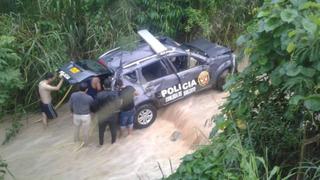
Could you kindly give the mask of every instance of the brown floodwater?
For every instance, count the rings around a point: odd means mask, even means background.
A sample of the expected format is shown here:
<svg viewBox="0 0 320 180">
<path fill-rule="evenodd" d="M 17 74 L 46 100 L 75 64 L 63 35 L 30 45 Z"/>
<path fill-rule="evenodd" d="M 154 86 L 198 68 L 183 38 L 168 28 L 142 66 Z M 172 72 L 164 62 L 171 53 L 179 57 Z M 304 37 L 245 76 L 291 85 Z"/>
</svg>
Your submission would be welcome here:
<svg viewBox="0 0 320 180">
<path fill-rule="evenodd" d="M 105 144 L 101 147 L 97 147 L 98 143 L 98 133 L 94 123 L 92 123 L 90 142 L 89 147 L 81 147 L 79 143 L 73 143 L 73 128 L 71 116 L 66 105 L 58 110 L 59 118 L 50 122 L 48 129 L 43 129 L 41 123 L 31 123 L 40 118 L 40 114 L 29 115 L 28 122 L 22 129 L 18 136 L 12 141 L 4 146 L 0 146 L 0 156 L 8 162 L 9 168 L 18 180 L 26 180 L 65 179 L 69 180 L 96 179 L 120 180 L 135 179 L 140 179 L 144 180 L 153 179 L 160 179 L 164 176 L 170 175 L 179 165 L 183 156 L 190 153 L 200 145 L 208 143 L 208 136 L 213 125 L 211 122 L 211 117 L 219 112 L 218 107 L 224 102 L 223 98 L 226 97 L 226 93 L 208 90 L 173 104 L 158 111 L 159 115 L 155 122 L 148 128 L 141 130 L 136 130 L 128 137 L 117 139 L 117 143 L 110 145 L 110 133 L 106 130 L 105 137 Z M 0 140 L 4 139 L 5 123 L 0 126 Z M 175 134 L 178 140 L 172 141 L 172 134 Z M 5 179 L 11 179 L 8 175 Z"/>
</svg>

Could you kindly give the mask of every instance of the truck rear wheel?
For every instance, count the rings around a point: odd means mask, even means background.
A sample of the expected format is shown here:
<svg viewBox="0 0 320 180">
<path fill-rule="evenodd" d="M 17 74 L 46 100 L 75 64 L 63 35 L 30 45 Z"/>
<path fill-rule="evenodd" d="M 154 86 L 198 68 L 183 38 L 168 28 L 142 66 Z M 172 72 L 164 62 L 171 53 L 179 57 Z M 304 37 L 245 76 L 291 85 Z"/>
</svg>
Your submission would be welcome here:
<svg viewBox="0 0 320 180">
<path fill-rule="evenodd" d="M 218 90 L 223 91 L 223 87 L 226 82 L 226 79 L 229 74 L 230 74 L 230 70 L 229 69 L 225 69 L 218 77 L 217 84 L 216 86 Z"/>
<path fill-rule="evenodd" d="M 134 122 L 134 126 L 136 129 L 140 129 L 145 128 L 151 125 L 155 120 L 157 116 L 157 110 L 154 105 L 150 104 L 145 104 L 141 105 L 136 108 L 136 112 Z"/>
</svg>

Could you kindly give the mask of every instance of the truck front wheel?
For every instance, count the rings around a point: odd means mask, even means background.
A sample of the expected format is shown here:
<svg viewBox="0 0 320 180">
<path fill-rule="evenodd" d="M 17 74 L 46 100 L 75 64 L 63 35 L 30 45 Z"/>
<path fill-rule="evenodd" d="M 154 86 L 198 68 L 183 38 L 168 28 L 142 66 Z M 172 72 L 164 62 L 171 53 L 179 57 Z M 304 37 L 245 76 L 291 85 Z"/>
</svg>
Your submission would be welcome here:
<svg viewBox="0 0 320 180">
<path fill-rule="evenodd" d="M 218 77 L 218 79 L 216 85 L 216 86 L 218 90 L 223 91 L 223 87 L 226 82 L 226 79 L 229 74 L 230 74 L 230 70 L 228 69 L 226 69 L 221 73 L 220 74 Z"/>
<path fill-rule="evenodd" d="M 157 116 L 157 110 L 154 105 L 150 104 L 145 104 L 138 106 L 136 109 L 135 117 L 134 122 L 134 126 L 136 129 L 140 129 L 145 128 L 151 125 L 155 120 Z"/>
</svg>

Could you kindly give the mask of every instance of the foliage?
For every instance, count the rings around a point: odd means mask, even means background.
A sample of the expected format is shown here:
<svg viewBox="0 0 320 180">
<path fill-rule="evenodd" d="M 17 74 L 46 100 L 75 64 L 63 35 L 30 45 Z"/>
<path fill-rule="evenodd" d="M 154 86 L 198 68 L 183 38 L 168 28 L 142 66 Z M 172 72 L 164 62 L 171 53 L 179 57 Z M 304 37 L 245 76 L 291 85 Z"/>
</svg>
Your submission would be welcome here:
<svg viewBox="0 0 320 180">
<path fill-rule="evenodd" d="M 5 88 L 1 88 L 0 91 L 0 118 L 3 114 L 2 113 L 5 108 L 5 106 L 9 106 L 13 104 L 14 102 L 11 96 L 10 95 L 17 92 L 17 89 L 21 89 L 23 86 L 23 82 L 21 78 L 21 74 L 18 68 L 21 63 L 21 59 L 14 50 L 13 43 L 14 45 L 15 38 L 11 36 L 8 36 L 0 35 L 0 86 L 3 87 L 7 87 Z"/>
<path fill-rule="evenodd" d="M 4 161 L 6 160 L 3 160 L 0 156 L 0 180 L 4 180 L 5 176 L 7 173 L 12 177 L 14 178 L 13 174 L 9 171 L 8 166 L 8 164 Z"/>
<path fill-rule="evenodd" d="M 205 146 L 196 151 L 195 153 L 187 155 L 183 158 L 183 162 L 177 170 L 175 174 L 171 175 L 168 179 L 213 179 L 213 178 L 218 180 L 223 179 L 249 179 L 253 180 L 264 179 L 268 180 L 278 178 L 281 176 L 280 168 L 276 166 L 270 171 L 264 159 L 255 155 L 252 151 L 247 149 L 243 147 L 239 138 L 236 134 L 228 136 L 222 135 L 218 137 L 213 137 L 212 141 L 213 143 L 207 146 Z M 289 175 L 286 179 L 290 177 Z"/>
<path fill-rule="evenodd" d="M 137 0 L 133 1 L 125 0 L 113 1 L 91 0 L 68 1 L 62 0 L 46 0 L 42 1 L 34 0 L 27 1 L 6 1 L 0 2 L 6 9 L 0 9 L 0 36 L 7 36 L 14 40 L 9 42 L 12 53 L 16 55 L 17 59 L 11 62 L 15 65 L 10 67 L 12 80 L 19 78 L 19 83 L 7 83 L 2 90 L 10 94 L 1 93 L 0 104 L 1 112 L 8 113 L 18 104 L 22 104 L 27 109 L 37 106 L 37 85 L 46 71 L 54 71 L 64 63 L 72 59 L 94 59 L 108 49 L 117 45 L 125 37 L 135 37 L 137 29 L 148 28 L 153 32 L 183 39 L 190 39 L 195 36 L 205 35 L 222 42 L 227 42 L 234 37 L 243 29 L 244 25 L 253 14 L 253 9 L 260 1 L 246 1 L 245 5 L 239 0 L 230 2 L 233 7 L 226 6 L 219 1 L 151 1 Z M 222 23 L 228 19 L 229 23 L 228 28 L 232 27 L 233 31 L 226 31 L 227 25 Z M 10 88 L 7 84 L 17 87 Z M 9 102 L 8 99 L 17 99 Z M 6 63 L 10 59 L 4 59 Z M 240 15 L 235 17 L 234 13 Z M 214 18 L 219 16 L 223 18 Z M 222 35 L 223 31 L 227 33 Z"/>
<path fill-rule="evenodd" d="M 138 0 L 137 5 L 141 11 L 137 16 L 138 24 L 151 30 L 168 34 L 174 37 L 176 36 L 182 40 L 190 40 L 196 37 L 201 36 L 209 37 L 220 43 L 226 44 L 233 47 L 233 41 L 238 34 L 242 31 L 245 26 L 245 23 L 250 20 L 254 13 L 254 8 L 260 4 L 261 0 L 244 0 L 229 0 L 225 1 L 213 0 L 184 0 L 172 1 L 166 0 L 162 1 L 152 0 Z"/>
<path fill-rule="evenodd" d="M 234 83 L 231 82 L 227 87 L 231 92 L 230 97 L 224 107 L 224 111 L 227 121 L 242 121 L 246 123 L 251 130 L 250 134 L 245 131 L 242 133 L 244 142 L 250 140 L 258 154 L 262 154 L 266 146 L 270 149 L 270 160 L 275 164 L 280 164 L 284 162 L 290 161 L 294 164 L 299 160 L 292 157 L 299 157 L 299 147 L 304 140 L 318 134 L 318 121 L 313 117 L 314 113 L 320 110 L 320 103 L 318 87 L 320 80 L 320 72 L 318 68 L 320 62 L 318 58 L 320 54 L 319 24 L 316 20 L 320 18 L 320 10 L 315 1 L 280 1 L 276 2 L 272 1 L 266 1 L 264 5 L 260 10 L 256 20 L 254 24 L 248 28 L 248 34 L 239 38 L 239 44 L 245 47 L 244 52 L 250 57 L 250 66 L 245 69 L 243 73 L 233 79 Z"/>
<path fill-rule="evenodd" d="M 26 115 L 26 110 L 25 112 L 21 106 L 17 106 L 17 107 L 13 116 L 12 117 L 12 122 L 11 127 L 7 128 L 6 131 L 5 138 L 2 143 L 2 145 L 3 145 L 9 142 L 19 133 L 21 128 L 22 128 L 23 124 L 21 122 L 22 117 L 25 115 Z"/>
<path fill-rule="evenodd" d="M 315 1 L 278 0 L 276 1 L 267 0 L 259 10 L 256 18 L 247 29 L 247 33 L 237 39 L 237 44 L 243 48 L 243 53 L 249 57 L 250 65 L 240 74 L 230 78 L 225 87 L 231 93 L 222 108 L 222 115 L 215 117 L 216 125 L 212 132 L 213 137 L 211 148 L 202 149 L 194 153 L 191 160 L 185 158 L 182 164 L 172 177 L 183 179 L 188 177 L 195 172 L 195 167 L 201 167 L 207 164 L 215 164 L 214 160 L 220 161 L 224 169 L 220 170 L 220 166 L 207 167 L 206 171 L 211 172 L 205 179 L 216 178 L 218 173 L 222 171 L 227 172 L 234 170 L 234 167 L 239 167 L 244 170 L 240 161 L 235 161 L 235 166 L 226 166 L 221 162 L 229 162 L 230 157 L 219 154 L 220 150 L 214 147 L 227 137 L 238 134 L 245 151 L 252 151 L 255 155 L 266 158 L 266 167 L 279 167 L 281 172 L 281 179 L 285 176 L 296 175 L 298 179 L 318 179 L 319 173 L 318 167 L 319 159 L 319 145 L 315 143 L 319 141 L 319 122 L 320 98 L 319 92 L 320 62 L 320 1 Z M 257 175 L 265 174 L 263 169 L 257 168 Z M 240 171 L 235 179 L 247 179 L 240 177 L 244 174 Z M 230 152 L 232 148 L 225 145 L 224 152 Z M 205 157 L 193 158 L 200 153 Z M 223 130 L 222 134 L 217 135 L 218 130 Z M 229 140 L 222 144 L 232 144 Z M 256 176 L 260 178 L 267 179 L 266 177 Z M 306 160 L 310 163 L 302 163 Z"/>
</svg>

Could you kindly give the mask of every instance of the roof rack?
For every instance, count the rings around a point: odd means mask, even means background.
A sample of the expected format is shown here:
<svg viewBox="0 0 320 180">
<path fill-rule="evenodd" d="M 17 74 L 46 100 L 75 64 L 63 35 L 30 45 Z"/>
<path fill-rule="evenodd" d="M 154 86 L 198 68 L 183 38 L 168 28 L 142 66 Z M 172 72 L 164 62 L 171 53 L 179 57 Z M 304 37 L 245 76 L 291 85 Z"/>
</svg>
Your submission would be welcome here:
<svg viewBox="0 0 320 180">
<path fill-rule="evenodd" d="M 99 56 L 99 59 L 106 55 L 111 53 L 120 49 L 120 47 L 116 47 L 116 48 L 110 50 Z"/>
</svg>

